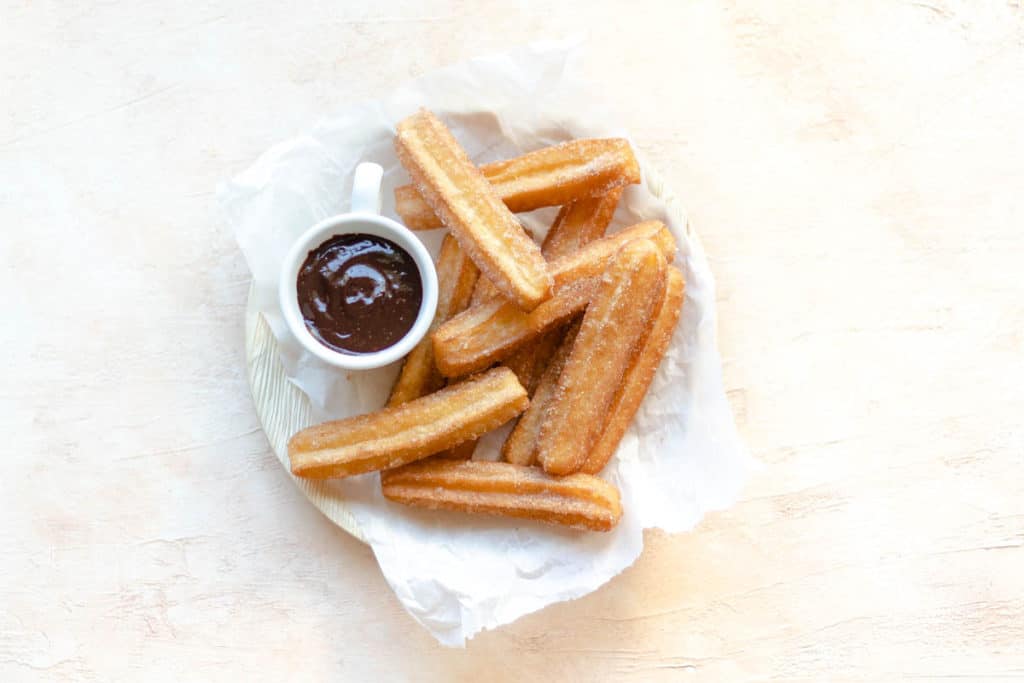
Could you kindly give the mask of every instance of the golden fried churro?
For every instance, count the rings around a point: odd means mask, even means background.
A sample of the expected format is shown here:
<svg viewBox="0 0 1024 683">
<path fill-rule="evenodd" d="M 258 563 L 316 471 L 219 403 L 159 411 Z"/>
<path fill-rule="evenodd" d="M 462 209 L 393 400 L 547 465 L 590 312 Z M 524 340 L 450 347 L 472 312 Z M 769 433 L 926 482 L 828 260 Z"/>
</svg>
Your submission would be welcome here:
<svg viewBox="0 0 1024 683">
<path fill-rule="evenodd" d="M 317 479 L 343 477 L 401 465 L 442 451 L 493 429 L 525 410 L 528 404 L 527 394 L 509 369 L 499 367 L 423 397 L 372 413 L 325 423 L 304 429 L 293 436 L 288 445 L 292 471 L 295 475 Z"/>
<path fill-rule="evenodd" d="M 618 523 L 622 513 L 619 491 L 611 484 L 591 475 L 579 474 L 558 478 L 546 474 L 537 468 L 518 466 L 502 462 L 436 460 L 432 459 L 382 473 L 382 489 L 385 497 L 396 502 L 431 509 L 441 509 L 524 518 L 587 530 L 608 531 Z"/>
<path fill-rule="evenodd" d="M 629 242 L 640 239 L 649 239 L 657 244 L 669 261 L 673 258 L 676 250 L 676 242 L 670 231 L 659 221 L 654 220 L 635 224 L 619 232 L 594 241 L 575 252 L 554 260 L 550 266 L 556 286 L 563 286 L 569 283 L 592 277 L 600 277 L 615 254 Z"/>
<path fill-rule="evenodd" d="M 542 369 L 537 367 L 541 360 L 538 354 L 544 354 L 544 363 L 557 344 L 554 338 L 556 331 L 552 331 L 552 340 L 545 343 L 546 335 L 532 343 L 539 346 L 535 354 L 532 349 L 521 349 L 516 358 L 510 359 L 505 365 L 514 371 L 527 391 L 531 393 Z M 478 277 L 469 304 L 471 306 L 476 304 L 501 298 L 501 294 L 486 277 Z M 455 459 L 470 459 L 475 451 L 477 441 L 470 441 L 462 444 L 441 455 Z M 580 230 L 586 230 L 584 220 L 581 216 L 575 221 L 566 225 L 580 224 Z"/>
<path fill-rule="evenodd" d="M 648 238 L 655 242 L 670 261 L 675 251 L 675 241 L 666 227 L 658 221 L 648 221 L 595 241 L 573 254 L 554 261 L 551 266 L 555 282 L 555 296 L 528 313 L 500 299 L 473 306 L 441 325 L 433 334 L 435 360 L 441 373 L 449 377 L 457 377 L 481 370 L 509 356 L 531 340 L 583 310 L 597 289 L 601 274 L 616 252 L 625 244 L 634 240 Z"/>
<path fill-rule="evenodd" d="M 411 176 L 414 184 L 480 270 L 508 300 L 525 310 L 531 310 L 551 295 L 552 281 L 539 248 L 525 232 L 441 121 L 426 109 L 398 123 L 395 146 L 400 160 Z"/>
<path fill-rule="evenodd" d="M 581 247 L 597 238 L 601 237 L 612 219 L 623 188 L 617 187 L 600 196 L 581 199 L 563 207 L 554 221 L 545 239 L 542 251 L 545 258 L 552 259 L 574 253 Z M 567 334 L 560 324 L 527 343 L 506 359 L 503 364 L 513 371 L 531 397 L 547 365 Z M 472 305 L 496 299 L 500 295 L 494 287 L 484 276 L 477 280 L 470 303 Z M 476 446 L 476 442 L 467 442 L 451 450 L 447 457 L 467 459 L 471 457 Z"/>
<path fill-rule="evenodd" d="M 570 254 L 592 241 L 603 236 L 613 217 L 624 188 L 618 187 L 602 195 L 578 200 L 562 207 L 544 241 L 542 247 L 542 254 L 549 260 Z"/>
<path fill-rule="evenodd" d="M 582 247 L 603 235 L 611 221 L 623 190 L 621 186 L 597 197 L 581 199 L 563 207 L 557 216 L 543 243 L 542 254 L 550 261 L 576 252 Z M 531 396 L 542 374 L 565 335 L 565 331 L 559 326 L 523 346 L 503 362 L 513 371 Z M 480 290 L 480 281 L 476 287 Z"/>
<path fill-rule="evenodd" d="M 455 314 L 466 308 L 478 276 L 478 271 L 451 234 L 445 236 L 436 264 L 438 287 L 438 300 L 436 312 L 431 327 L 431 331 Z M 406 358 L 388 402 L 389 406 L 399 405 L 437 390 L 444 386 L 444 379 L 436 369 L 432 342 L 429 331 Z"/>
<path fill-rule="evenodd" d="M 560 475 L 576 472 L 582 465 L 590 448 L 599 435 L 611 402 L 627 368 L 648 329 L 654 312 L 664 294 L 666 260 L 660 248 L 649 240 L 636 240 L 626 245 L 614 258 L 602 278 L 599 290 L 592 298 L 544 419 L 538 442 L 537 459 L 548 473 Z"/>
<path fill-rule="evenodd" d="M 470 306 L 500 297 L 501 293 L 487 277 L 479 277 L 469 303 Z M 531 240 L 534 238 L 531 232 L 524 230 Z"/>
<path fill-rule="evenodd" d="M 502 458 L 510 463 L 527 466 L 535 464 L 538 439 L 547 409 L 556 394 L 559 378 L 571 351 L 579 329 L 579 323 L 575 323 L 567 331 L 543 372 L 531 397 L 530 405 L 520 417 L 501 450 Z"/>
<path fill-rule="evenodd" d="M 592 474 L 600 472 L 614 454 L 648 389 L 660 363 L 670 343 L 678 321 L 685 293 L 685 282 L 682 273 L 674 267 L 669 267 L 667 271 L 664 296 L 655 314 L 653 323 L 636 355 L 632 360 L 612 401 L 603 431 L 587 455 L 581 471 Z M 520 424 L 533 409 L 537 399 L 535 395 L 528 410 L 520 419 Z"/>
<path fill-rule="evenodd" d="M 628 142 L 623 139 L 584 139 L 571 141 L 534 151 L 512 159 L 483 165 L 479 170 L 512 213 L 530 211 L 541 207 L 563 205 L 581 198 L 603 194 L 614 188 L 640 182 L 639 167 Z M 405 225 L 415 231 L 441 227 L 442 221 L 414 185 L 406 185 L 395 189 L 396 210 Z"/>
<path fill-rule="evenodd" d="M 623 188 L 615 188 L 604 195 L 580 200 L 562 208 L 554 221 L 545 238 L 541 253 L 549 262 L 549 271 L 553 266 L 550 261 L 575 253 L 582 247 L 603 235 L 611 221 Z M 469 305 L 474 306 L 497 298 L 501 294 L 486 277 L 479 277 Z"/>
<path fill-rule="evenodd" d="M 468 309 L 437 329 L 433 338 L 436 364 L 440 372 L 447 377 L 458 377 L 478 371 L 506 358 L 533 339 L 560 324 L 586 307 L 597 288 L 596 278 L 586 278 L 563 286 L 556 295 L 529 313 L 502 299 L 493 300 Z"/>
</svg>

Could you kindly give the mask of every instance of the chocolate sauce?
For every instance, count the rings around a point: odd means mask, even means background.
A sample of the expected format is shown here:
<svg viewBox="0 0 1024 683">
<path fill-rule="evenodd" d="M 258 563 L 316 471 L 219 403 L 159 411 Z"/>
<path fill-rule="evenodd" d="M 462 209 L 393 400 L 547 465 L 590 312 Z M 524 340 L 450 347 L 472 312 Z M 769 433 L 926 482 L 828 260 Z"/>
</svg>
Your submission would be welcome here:
<svg viewBox="0 0 1024 683">
<path fill-rule="evenodd" d="M 347 234 L 331 238 L 309 252 L 299 272 L 297 280 L 297 298 L 306 327 L 325 346 L 342 353 L 361 354 L 376 352 L 397 343 L 409 331 L 416 319 L 422 302 L 422 283 L 419 271 L 411 255 L 401 247 L 390 240 L 366 234 Z"/>
</svg>

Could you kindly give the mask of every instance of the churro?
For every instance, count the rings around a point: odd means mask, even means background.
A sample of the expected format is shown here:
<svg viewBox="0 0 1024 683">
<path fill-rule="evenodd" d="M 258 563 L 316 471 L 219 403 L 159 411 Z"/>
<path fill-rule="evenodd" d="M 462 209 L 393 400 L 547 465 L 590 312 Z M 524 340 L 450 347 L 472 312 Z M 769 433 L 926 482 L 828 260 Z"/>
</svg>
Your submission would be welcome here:
<svg viewBox="0 0 1024 683">
<path fill-rule="evenodd" d="M 501 297 L 501 293 L 487 277 L 479 277 L 470 300 L 470 306 L 497 298 Z M 524 228 L 524 232 L 529 236 L 531 240 L 534 238 L 532 233 Z"/>
<path fill-rule="evenodd" d="M 613 217 L 624 188 L 618 187 L 604 194 L 575 201 L 562 207 L 546 236 L 542 245 L 542 253 L 546 259 L 554 259 L 573 253 L 590 242 L 603 236 Z"/>
<path fill-rule="evenodd" d="M 548 260 L 574 253 L 582 246 L 602 236 L 613 218 L 623 187 L 617 187 L 599 196 L 577 200 L 561 208 L 548 232 L 542 247 L 542 254 Z M 544 371 L 566 334 L 561 325 L 556 325 L 553 329 L 541 334 L 520 348 L 504 361 L 504 365 L 513 371 L 528 393 L 532 397 Z M 477 280 L 469 306 L 495 299 L 501 295 L 484 276 Z M 476 446 L 476 442 L 467 442 L 453 449 L 446 457 L 467 459 L 471 457 Z"/>
<path fill-rule="evenodd" d="M 666 261 L 661 249 L 650 240 L 635 240 L 619 251 L 604 274 L 598 291 L 591 300 L 541 427 L 537 449 L 537 459 L 548 473 L 559 475 L 571 474 L 581 467 L 591 446 L 599 435 L 609 406 L 664 294 Z"/>
<path fill-rule="evenodd" d="M 511 463 L 526 466 L 535 464 L 538 439 L 547 409 L 556 394 L 559 378 L 572 349 L 579 327 L 579 323 L 574 323 L 561 340 L 531 395 L 530 405 L 520 417 L 501 449 L 503 459 Z"/>
<path fill-rule="evenodd" d="M 543 207 L 563 205 L 582 198 L 603 194 L 615 188 L 640 182 L 639 166 L 627 140 L 614 138 L 574 140 L 534 151 L 512 159 L 483 165 L 480 171 L 495 193 L 514 214 Z M 396 210 L 406 226 L 416 230 L 439 228 L 443 222 L 414 184 L 395 188 Z"/>
<path fill-rule="evenodd" d="M 430 331 L 466 307 L 478 277 L 478 270 L 450 234 L 445 236 L 436 264 L 438 287 L 438 303 Z M 398 378 L 392 390 L 388 405 L 393 407 L 437 390 L 444 386 L 445 381 L 436 368 L 431 337 L 429 332 L 406 357 Z"/>
<path fill-rule="evenodd" d="M 665 294 L 655 314 L 653 322 L 639 350 L 627 370 L 611 404 L 603 431 L 589 452 L 580 471 L 592 474 L 600 472 L 614 454 L 622 437 L 630 424 L 648 389 L 673 336 L 680 314 L 685 292 L 685 281 L 681 272 L 673 267 L 669 267 L 666 275 Z M 536 394 L 530 406 L 520 419 L 520 424 L 535 406 Z"/>
<path fill-rule="evenodd" d="M 531 310 L 551 295 L 552 280 L 538 246 L 529 238 L 510 211 L 497 197 L 489 184 L 442 122 L 426 109 L 398 123 L 395 147 L 400 160 L 413 179 L 413 183 L 458 241 L 461 247 L 481 271 L 508 300 L 525 310 Z"/>
<path fill-rule="evenodd" d="M 504 462 L 458 461 L 432 459 L 382 473 L 382 490 L 385 497 L 399 503 L 432 509 L 441 509 L 524 518 L 586 530 L 608 531 L 618 523 L 622 513 L 619 491 L 611 484 L 591 475 L 577 474 L 566 477 L 553 477 L 536 468 L 518 466 Z"/>
<path fill-rule="evenodd" d="M 454 317 L 435 331 L 433 338 L 436 365 L 441 373 L 448 377 L 458 377 L 482 370 L 506 358 L 535 338 L 565 321 L 586 307 L 597 288 L 596 278 L 586 278 L 563 286 L 556 295 L 529 313 L 525 313 L 513 304 L 500 299 L 477 305 Z"/>
<path fill-rule="evenodd" d="M 531 340 L 583 310 L 597 290 L 601 274 L 617 251 L 630 241 L 648 238 L 653 240 L 668 260 L 672 259 L 676 246 L 670 232 L 659 221 L 648 221 L 592 242 L 577 252 L 552 262 L 551 268 L 555 283 L 555 295 L 528 314 L 508 302 L 498 299 L 471 307 L 442 324 L 433 334 L 435 360 L 440 373 L 449 377 L 456 377 L 479 371 L 509 356 Z"/>
<path fill-rule="evenodd" d="M 603 235 L 612 219 L 623 189 L 619 187 L 599 196 L 579 200 L 562 207 L 546 236 L 542 248 L 542 254 L 548 261 L 575 253 L 582 247 Z M 531 396 L 547 366 L 565 336 L 565 331 L 559 326 L 523 346 L 503 362 L 512 370 Z M 476 288 L 480 290 L 480 280 Z"/>
<path fill-rule="evenodd" d="M 398 466 L 439 452 L 490 431 L 523 411 L 529 405 L 526 392 L 509 369 L 499 367 L 423 397 L 372 413 L 312 426 L 297 433 L 289 440 L 288 449 L 292 471 L 295 475 L 317 479 L 343 477 Z"/>
</svg>

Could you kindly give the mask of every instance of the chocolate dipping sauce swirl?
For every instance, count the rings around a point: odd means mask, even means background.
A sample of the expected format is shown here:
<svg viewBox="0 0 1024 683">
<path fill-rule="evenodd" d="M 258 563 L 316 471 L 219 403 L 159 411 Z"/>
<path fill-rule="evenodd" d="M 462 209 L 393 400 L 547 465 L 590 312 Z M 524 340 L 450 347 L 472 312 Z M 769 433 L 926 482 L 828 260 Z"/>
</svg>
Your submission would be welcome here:
<svg viewBox="0 0 1024 683">
<path fill-rule="evenodd" d="M 310 252 L 299 271 L 297 282 L 297 298 L 304 323 L 311 334 L 327 347 L 342 353 L 355 354 L 373 353 L 394 345 L 408 333 L 417 318 L 423 295 L 421 276 L 411 255 L 391 240 L 367 234 L 346 234 L 329 239 Z"/>
</svg>

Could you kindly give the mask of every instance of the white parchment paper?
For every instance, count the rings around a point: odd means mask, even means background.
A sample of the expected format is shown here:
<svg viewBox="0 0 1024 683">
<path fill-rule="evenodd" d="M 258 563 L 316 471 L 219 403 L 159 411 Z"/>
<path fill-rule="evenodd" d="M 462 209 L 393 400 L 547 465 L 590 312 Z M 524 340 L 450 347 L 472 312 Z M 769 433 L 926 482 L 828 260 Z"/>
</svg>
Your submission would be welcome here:
<svg viewBox="0 0 1024 683">
<path fill-rule="evenodd" d="M 620 486 L 625 513 L 618 528 L 607 534 L 570 531 L 511 520 L 422 511 L 390 503 L 380 495 L 378 474 L 371 474 L 331 483 L 339 496 L 343 496 L 374 551 L 384 575 L 407 610 L 443 644 L 457 646 L 482 629 L 493 628 L 555 602 L 577 598 L 596 589 L 634 562 L 642 550 L 644 527 L 680 533 L 693 527 L 706 512 L 732 504 L 749 469 L 749 458 L 738 437 L 723 387 L 715 336 L 714 282 L 699 242 L 688 233 L 683 220 L 643 184 L 626 191 L 611 230 L 654 217 L 668 223 L 680 245 L 677 262 L 686 276 L 686 296 L 681 320 L 668 354 L 616 457 L 602 475 Z M 352 174 L 359 161 L 375 161 L 385 167 L 383 211 L 393 217 L 393 187 L 409 181 L 391 147 L 395 123 L 424 105 L 445 120 L 474 160 L 483 163 L 576 137 L 629 136 L 615 126 L 615 116 L 569 73 L 574 48 L 564 44 L 540 44 L 497 56 L 479 58 L 421 77 L 379 101 L 354 105 L 321 122 L 309 133 L 274 146 L 245 171 L 219 188 L 219 198 L 254 277 L 256 303 L 277 337 L 288 377 L 309 397 L 316 421 L 367 412 L 383 406 L 399 366 L 362 373 L 347 373 L 324 366 L 291 339 L 277 305 L 276 285 L 281 261 L 294 239 L 320 219 L 348 210 Z M 556 210 L 547 208 L 522 218 L 542 238 Z M 475 457 L 497 458 L 497 434 L 484 438 Z M 443 230 L 419 234 L 436 254 Z"/>
</svg>

